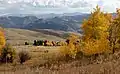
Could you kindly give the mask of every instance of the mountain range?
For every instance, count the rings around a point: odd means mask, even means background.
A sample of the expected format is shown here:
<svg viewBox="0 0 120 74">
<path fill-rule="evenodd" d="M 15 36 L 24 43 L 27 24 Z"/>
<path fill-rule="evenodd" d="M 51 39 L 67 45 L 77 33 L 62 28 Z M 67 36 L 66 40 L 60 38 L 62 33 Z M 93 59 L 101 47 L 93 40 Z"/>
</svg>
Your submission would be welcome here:
<svg viewBox="0 0 120 74">
<path fill-rule="evenodd" d="M 78 32 L 80 30 L 80 26 L 83 20 L 83 19 L 87 19 L 89 15 L 90 14 L 77 14 L 79 13 L 71 14 L 73 13 L 69 14 L 65 13 L 66 14 L 56 14 L 50 13 L 52 14 L 45 14 L 47 15 L 43 14 L 45 15 L 33 16 L 34 15 L 30 16 L 31 15 L 27 16 L 10 16 L 12 15 L 6 16 L 1 16 L 0 19 L 0 26 L 4 27 L 5 28 L 16 28 L 31 29 L 51 29 L 56 30 L 67 31 Z"/>
</svg>

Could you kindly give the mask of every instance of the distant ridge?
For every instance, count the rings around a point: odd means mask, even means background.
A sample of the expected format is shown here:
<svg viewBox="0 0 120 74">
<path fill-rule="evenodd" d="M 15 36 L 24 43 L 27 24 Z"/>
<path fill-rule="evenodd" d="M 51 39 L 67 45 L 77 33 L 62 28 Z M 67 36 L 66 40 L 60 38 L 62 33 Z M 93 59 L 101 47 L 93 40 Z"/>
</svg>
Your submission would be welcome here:
<svg viewBox="0 0 120 74">
<path fill-rule="evenodd" d="M 79 32 L 81 23 L 82 23 L 83 19 L 87 19 L 89 15 L 90 14 L 81 13 L 75 12 L 77 13 L 72 13 L 56 14 L 52 13 L 48 14 L 43 14 L 35 16 L 31 15 L 21 15 L 23 14 L 13 16 L 9 14 L 9 15 L 4 16 L 0 16 L 0 26 L 4 27 L 5 28 L 14 28 L 29 29 L 48 29 L 59 30 L 64 31 Z"/>
</svg>

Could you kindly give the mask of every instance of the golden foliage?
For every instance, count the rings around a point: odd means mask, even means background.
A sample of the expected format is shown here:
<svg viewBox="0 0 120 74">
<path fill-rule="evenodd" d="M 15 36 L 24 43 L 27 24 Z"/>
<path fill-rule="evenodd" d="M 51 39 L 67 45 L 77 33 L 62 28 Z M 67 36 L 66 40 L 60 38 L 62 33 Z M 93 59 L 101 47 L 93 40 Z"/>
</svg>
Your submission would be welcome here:
<svg viewBox="0 0 120 74">
<path fill-rule="evenodd" d="M 80 47 L 80 41 L 79 36 L 75 35 L 76 34 L 72 34 L 68 37 L 69 41 L 69 44 L 63 46 L 62 45 L 60 49 L 61 53 L 65 56 L 68 55 L 70 57 L 75 58 L 77 53 L 78 52 L 79 52 L 81 48 L 80 49 L 81 45 Z M 78 41 L 78 42 L 77 43 L 77 41 Z"/>
<path fill-rule="evenodd" d="M 101 12 L 99 7 L 97 5 L 96 10 L 95 8 L 93 13 L 92 11 L 90 18 L 89 16 L 88 20 L 84 20 L 83 23 L 82 27 L 83 31 L 83 36 L 84 46 L 82 51 L 87 55 L 89 55 L 101 53 L 105 52 L 109 50 L 109 39 L 108 41 L 109 34 L 108 30 L 110 23 L 111 18 L 109 17 L 111 17 L 110 14 L 105 14 L 102 12 Z"/>
<path fill-rule="evenodd" d="M 100 12 L 100 8 L 96 7 L 95 11 L 92 13 L 91 12 L 91 16 L 87 19 L 89 20 L 84 20 L 83 23 L 82 27 L 84 34 L 83 32 L 84 38 L 84 40 L 94 39 L 92 40 L 97 39 L 101 38 L 101 36 L 106 35 L 106 37 L 109 33 L 107 31 L 109 27 L 109 20 L 107 19 L 106 18 L 103 12 Z"/>
<path fill-rule="evenodd" d="M 81 37 L 82 37 L 80 41 L 80 42 L 75 45 L 74 42 L 77 41 L 75 40 L 80 38 L 76 37 L 78 36 L 72 35 L 68 38 L 70 41 L 68 45 L 61 47 L 62 51 L 62 53 L 69 55 L 73 57 L 75 57 L 78 52 L 82 52 L 85 55 L 91 55 L 103 53 L 109 53 L 111 52 L 110 47 L 111 49 L 111 40 L 115 40 L 110 37 L 114 35 L 111 35 L 113 34 L 118 35 L 120 39 L 120 26 L 116 28 L 114 28 L 114 26 L 116 27 L 116 25 L 112 26 L 114 25 L 111 26 L 111 23 L 118 24 L 117 26 L 120 25 L 120 13 L 119 12 L 117 13 L 119 16 L 119 17 L 116 17 L 118 18 L 114 20 L 113 21 L 112 16 L 111 14 L 101 12 L 99 7 L 97 6 L 91 14 L 91 15 L 88 19 L 83 21 L 83 23 L 81 27 L 83 31 L 83 33 Z M 111 29 L 112 27 L 112 34 L 111 33 L 111 31 L 110 33 Z M 118 31 L 116 31 L 117 28 Z M 115 29 L 115 32 L 113 32 L 114 31 Z M 115 21 L 116 20 L 118 21 Z M 119 41 L 120 43 L 120 40 Z"/>
<path fill-rule="evenodd" d="M 0 49 L 2 49 L 5 45 L 6 42 L 3 30 L 4 29 L 0 28 Z"/>
<path fill-rule="evenodd" d="M 90 41 L 85 42 L 84 46 L 82 50 L 82 52 L 86 55 L 90 55 L 97 54 L 101 53 L 110 52 L 109 49 L 109 41 L 108 40 L 100 39 L 101 40 L 92 41 L 88 40 Z"/>
</svg>

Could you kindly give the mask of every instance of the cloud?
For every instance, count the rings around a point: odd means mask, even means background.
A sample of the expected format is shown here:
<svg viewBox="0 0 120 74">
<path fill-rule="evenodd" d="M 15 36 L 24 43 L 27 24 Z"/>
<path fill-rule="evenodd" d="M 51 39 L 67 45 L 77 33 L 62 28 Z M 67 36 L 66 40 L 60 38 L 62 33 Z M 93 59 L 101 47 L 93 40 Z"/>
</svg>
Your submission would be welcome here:
<svg viewBox="0 0 120 74">
<path fill-rule="evenodd" d="M 62 13 L 67 12 L 65 13 L 69 12 L 67 13 L 72 12 L 90 12 L 92 11 L 92 7 L 93 8 L 97 5 L 99 5 L 102 9 L 103 11 L 108 12 L 115 12 L 116 7 L 117 8 L 120 8 L 120 0 L 0 0 L 0 13 L 11 13 L 15 14 L 18 13 L 16 14 L 24 13 L 29 14 L 29 13 L 33 14 L 48 13 Z"/>
</svg>

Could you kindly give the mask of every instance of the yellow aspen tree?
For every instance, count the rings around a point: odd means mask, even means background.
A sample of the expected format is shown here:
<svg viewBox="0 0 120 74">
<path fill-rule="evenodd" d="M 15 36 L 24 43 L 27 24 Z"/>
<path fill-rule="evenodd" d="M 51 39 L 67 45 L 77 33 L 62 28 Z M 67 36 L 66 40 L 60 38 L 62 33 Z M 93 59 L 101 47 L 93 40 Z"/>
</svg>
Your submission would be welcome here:
<svg viewBox="0 0 120 74">
<path fill-rule="evenodd" d="M 109 33 L 108 28 L 109 30 L 110 19 L 106 19 L 108 18 L 111 17 L 107 15 L 109 14 L 106 14 L 100 11 L 100 9 L 97 5 L 96 7 L 93 12 L 92 12 L 90 17 L 86 20 L 84 20 L 82 25 L 83 35 L 83 40 L 85 44 L 83 50 L 84 53 L 90 55 L 95 54 L 102 53 L 108 50 L 109 50 L 109 43 L 108 36 L 109 38 Z"/>
<path fill-rule="evenodd" d="M 3 47 L 4 47 L 6 42 L 3 29 L 1 27 L 0 30 L 0 53 L 1 55 L 1 51 Z"/>
</svg>

